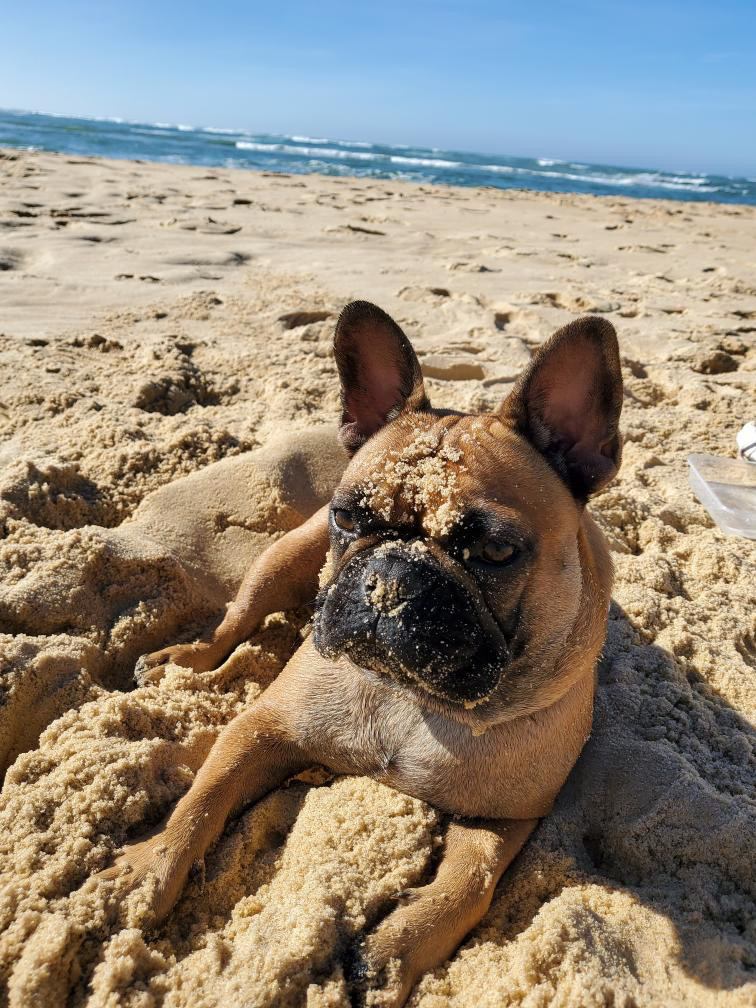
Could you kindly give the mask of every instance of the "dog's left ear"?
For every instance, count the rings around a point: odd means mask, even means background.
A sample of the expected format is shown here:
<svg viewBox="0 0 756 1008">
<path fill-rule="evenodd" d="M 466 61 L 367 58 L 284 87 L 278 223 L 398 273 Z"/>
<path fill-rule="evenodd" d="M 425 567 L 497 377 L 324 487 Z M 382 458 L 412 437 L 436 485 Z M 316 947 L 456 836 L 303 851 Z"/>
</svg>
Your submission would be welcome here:
<svg viewBox="0 0 756 1008">
<path fill-rule="evenodd" d="M 555 333 L 539 350 L 501 407 L 501 414 L 543 454 L 567 484 L 577 499 L 582 501 L 605 486 L 617 472 L 621 457 L 621 441 L 618 430 L 623 393 L 619 348 L 615 331 L 610 322 L 600 317 L 585 317 L 572 322 Z"/>
<path fill-rule="evenodd" d="M 405 409 L 417 410 L 429 408 L 418 359 L 406 335 L 390 316 L 369 302 L 357 301 L 347 305 L 340 314 L 334 333 L 334 353 L 341 383 L 342 415 L 340 437 L 347 451 L 353 453 L 373 434 Z"/>
</svg>

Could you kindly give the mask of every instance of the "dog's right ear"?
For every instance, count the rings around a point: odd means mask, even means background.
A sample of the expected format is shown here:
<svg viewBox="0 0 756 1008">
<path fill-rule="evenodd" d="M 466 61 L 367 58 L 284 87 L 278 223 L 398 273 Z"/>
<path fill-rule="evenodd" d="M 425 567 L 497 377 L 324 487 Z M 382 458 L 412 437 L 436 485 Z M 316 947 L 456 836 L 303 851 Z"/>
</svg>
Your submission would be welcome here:
<svg viewBox="0 0 756 1008">
<path fill-rule="evenodd" d="M 418 359 L 406 335 L 392 318 L 375 305 L 364 301 L 349 303 L 342 311 L 336 325 L 334 339 L 334 353 L 340 379 L 342 411 L 340 437 L 347 451 L 353 453 L 378 430 L 405 409 L 420 410 L 429 408 Z"/>
</svg>

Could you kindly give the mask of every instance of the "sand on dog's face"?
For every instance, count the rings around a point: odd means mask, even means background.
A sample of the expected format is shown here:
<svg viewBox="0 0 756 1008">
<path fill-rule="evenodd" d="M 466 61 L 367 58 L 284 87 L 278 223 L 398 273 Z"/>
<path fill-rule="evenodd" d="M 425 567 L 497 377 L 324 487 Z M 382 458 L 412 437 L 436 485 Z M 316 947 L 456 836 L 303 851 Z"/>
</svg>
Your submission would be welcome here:
<svg viewBox="0 0 756 1008">
<path fill-rule="evenodd" d="M 406 525 L 419 520 L 426 534 L 434 538 L 442 538 L 448 535 L 462 515 L 459 476 L 464 467 L 462 453 L 449 442 L 447 424 L 427 414 L 408 415 L 398 419 L 395 425 L 378 435 L 378 444 L 369 449 L 368 471 L 362 477 L 358 466 L 358 506 L 371 512 L 388 525 Z"/>
<path fill-rule="evenodd" d="M 750 208 L 439 189 L 359 180 L 266 178 L 252 173 L 86 161 L 24 153 L 0 161 L 0 242 L 14 251 L 2 282 L 0 543 L 0 753 L 8 767 L 0 802 L 0 1004 L 137 1007 L 348 1005 L 338 957 L 352 935 L 387 911 L 392 894 L 428 879 L 444 827 L 433 809 L 365 779 L 305 780 L 275 792 L 229 827 L 161 930 L 149 931 L 137 896 L 114 908 L 103 891 L 77 888 L 121 843 L 161 817 L 185 790 L 221 727 L 271 680 L 296 645 L 303 614 L 275 617 L 232 657 L 225 682 L 172 669 L 161 685 L 123 693 L 136 654 L 195 630 L 219 612 L 249 561 L 274 532 L 296 522 L 300 503 L 276 497 L 277 464 L 264 444 L 283 427 L 305 431 L 338 415 L 329 318 L 352 296 L 370 296 L 404 324 L 427 365 L 429 396 L 438 407 L 493 410 L 534 346 L 579 310 L 605 310 L 620 330 L 624 359 L 626 444 L 622 472 L 592 507 L 612 546 L 617 578 L 591 741 L 563 794 L 498 888 L 491 911 L 449 963 L 419 983 L 412 1006 L 747 1005 L 753 1001 L 753 840 L 754 576 L 751 545 L 719 535 L 688 491 L 683 457 L 690 446 L 728 453 L 753 391 L 755 295 L 749 275 L 756 215 Z M 188 231 L 203 215 L 229 222 L 229 234 Z M 384 237 L 347 230 L 360 219 Z"/>
</svg>

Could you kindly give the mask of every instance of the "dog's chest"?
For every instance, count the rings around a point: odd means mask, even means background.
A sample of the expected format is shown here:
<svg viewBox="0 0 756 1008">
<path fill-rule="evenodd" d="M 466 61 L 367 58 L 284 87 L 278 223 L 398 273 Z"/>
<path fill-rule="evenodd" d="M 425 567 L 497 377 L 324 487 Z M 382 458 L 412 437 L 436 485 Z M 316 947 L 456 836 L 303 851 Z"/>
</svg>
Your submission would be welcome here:
<svg viewBox="0 0 756 1008">
<path fill-rule="evenodd" d="M 556 746 L 537 718 L 523 718 L 497 725 L 477 737 L 467 726 L 420 708 L 412 698 L 393 688 L 366 681 L 362 675 L 325 674 L 309 684 L 307 704 L 299 709 L 298 732 L 315 759 L 339 771 L 366 775 L 455 815 L 491 818 L 530 818 L 546 814 L 579 752 L 587 733 L 584 726 L 579 729 L 580 738 L 562 734 Z"/>
</svg>

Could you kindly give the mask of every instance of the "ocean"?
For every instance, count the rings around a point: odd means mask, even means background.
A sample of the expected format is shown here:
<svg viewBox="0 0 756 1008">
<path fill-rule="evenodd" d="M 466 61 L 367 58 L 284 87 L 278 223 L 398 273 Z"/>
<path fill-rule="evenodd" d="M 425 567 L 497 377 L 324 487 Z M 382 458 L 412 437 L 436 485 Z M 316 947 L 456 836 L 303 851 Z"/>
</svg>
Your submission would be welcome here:
<svg viewBox="0 0 756 1008">
<path fill-rule="evenodd" d="M 258 134 L 247 131 L 157 123 L 138 123 L 115 119 L 96 119 L 0 110 L 0 146 L 61 152 L 81 156 L 94 156 L 291 173 L 312 173 L 392 179 L 459 186 L 484 186 L 563 192 L 751 204 L 756 206 L 756 179 L 571 162 L 548 157 L 527 158 L 420 147 L 397 146 L 319 137 Z"/>
</svg>

